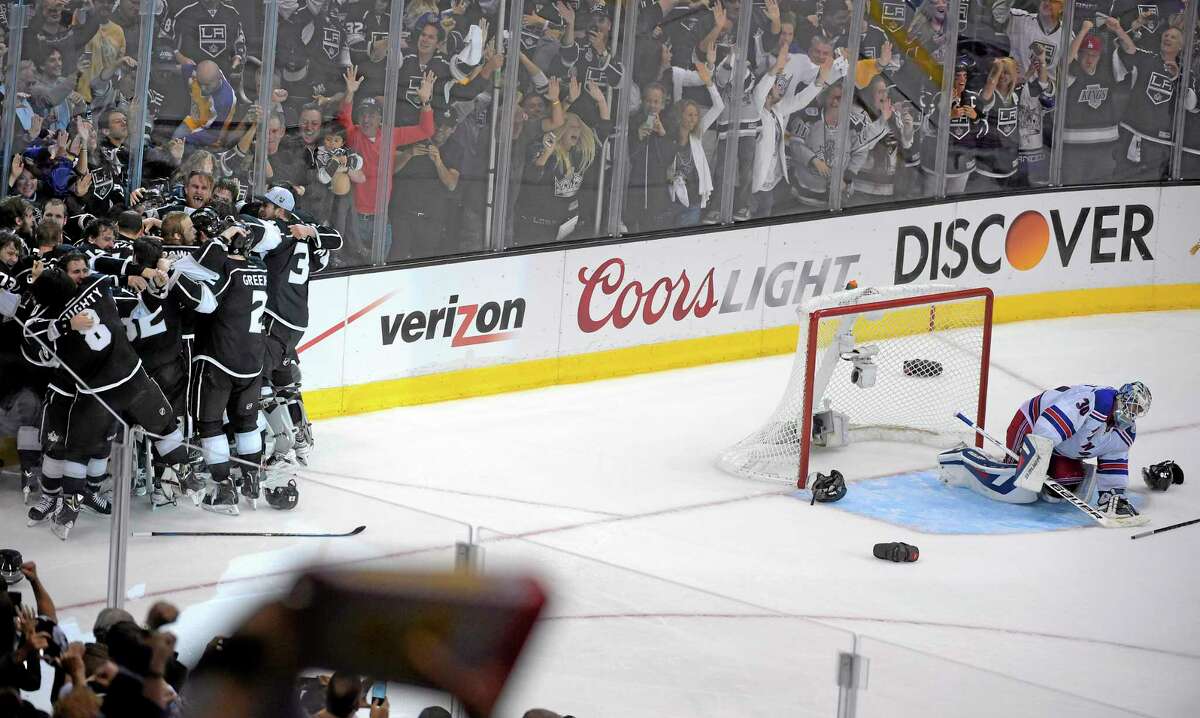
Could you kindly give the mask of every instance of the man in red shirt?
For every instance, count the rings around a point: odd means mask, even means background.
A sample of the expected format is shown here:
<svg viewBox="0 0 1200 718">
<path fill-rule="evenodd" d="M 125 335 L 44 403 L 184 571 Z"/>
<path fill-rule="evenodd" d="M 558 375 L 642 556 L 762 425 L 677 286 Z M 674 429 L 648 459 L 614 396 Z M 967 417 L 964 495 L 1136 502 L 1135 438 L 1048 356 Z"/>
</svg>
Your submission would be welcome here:
<svg viewBox="0 0 1200 718">
<path fill-rule="evenodd" d="M 347 129 L 347 146 L 362 156 L 365 181 L 354 186 L 355 223 L 355 238 L 361 248 L 369 247 L 376 215 L 381 213 L 386 222 L 386 212 L 376 206 L 379 158 L 381 151 L 386 151 L 388 159 L 386 178 L 388 185 L 385 197 L 390 196 L 394 156 L 398 147 L 428 139 L 434 134 L 434 121 L 430 102 L 436 77 L 432 72 L 426 72 L 417 94 L 421 104 L 419 125 L 393 128 L 391 142 L 381 150 L 383 112 L 380 103 L 374 98 L 366 98 L 360 102 L 355 113 L 354 106 L 355 94 L 365 79 L 357 74 L 357 66 L 351 65 L 344 75 L 346 92 L 337 119 Z M 385 232 L 383 257 L 388 255 L 392 238 L 391 227 L 387 225 Z"/>
</svg>

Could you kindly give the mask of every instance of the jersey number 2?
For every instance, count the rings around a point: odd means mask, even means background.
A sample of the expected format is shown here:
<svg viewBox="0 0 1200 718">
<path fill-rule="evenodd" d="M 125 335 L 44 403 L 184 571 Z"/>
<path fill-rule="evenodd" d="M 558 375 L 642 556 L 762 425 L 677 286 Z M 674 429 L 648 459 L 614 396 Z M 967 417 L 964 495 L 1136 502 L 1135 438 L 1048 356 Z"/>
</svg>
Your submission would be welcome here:
<svg viewBox="0 0 1200 718">
<path fill-rule="evenodd" d="M 267 292 L 262 290 L 254 290 L 252 293 L 249 332 L 253 334 L 258 334 L 262 332 L 262 319 L 266 306 L 267 296 Z"/>
</svg>

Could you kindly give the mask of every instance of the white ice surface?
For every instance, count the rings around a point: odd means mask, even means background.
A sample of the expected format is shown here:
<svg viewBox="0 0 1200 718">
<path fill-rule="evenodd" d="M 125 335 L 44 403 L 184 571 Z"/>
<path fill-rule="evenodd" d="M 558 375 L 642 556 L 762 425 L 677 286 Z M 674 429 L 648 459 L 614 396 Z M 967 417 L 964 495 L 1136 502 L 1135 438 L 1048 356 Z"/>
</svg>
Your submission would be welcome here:
<svg viewBox="0 0 1200 718">
<path fill-rule="evenodd" d="M 498 714 L 512 717 L 535 705 L 583 716 L 721 716 L 836 715 L 835 655 L 854 646 L 871 660 L 867 689 L 859 696 L 859 716 L 1015 715 L 1123 715 L 1069 694 L 1153 716 L 1200 716 L 1200 525 L 1134 542 L 1126 531 L 1087 528 L 1037 534 L 969 536 L 923 534 L 797 500 L 780 485 L 734 479 L 714 468 L 712 456 L 756 427 L 771 412 L 788 378 L 790 355 L 384 412 L 318 423 L 313 468 L 324 473 L 305 476 L 300 506 L 288 515 L 265 508 L 231 520 L 187 508 L 151 513 L 140 499 L 134 510 L 135 529 L 296 531 L 369 529 L 354 539 L 132 539 L 127 586 L 145 592 L 127 605 L 139 619 L 154 600 L 167 599 L 186 608 L 177 626 L 183 658 L 194 660 L 211 634 L 228 630 L 256 601 L 286 588 L 293 568 L 306 563 L 450 567 L 454 545 L 478 526 L 488 568 L 532 567 L 549 581 L 553 600 Z M 1200 312 L 1162 312 L 1002 325 L 995 329 L 987 427 L 1002 434 L 1017 404 L 1041 388 L 1066 383 L 1144 381 L 1154 390 L 1154 409 L 1140 424 L 1131 469 L 1171 457 L 1191 473 L 1188 483 L 1145 498 L 1152 528 L 1200 516 L 1197 367 L 1200 363 Z M 66 545 L 44 528 L 24 528 L 12 479 L 0 483 L 0 546 L 15 547 L 38 564 L 66 622 L 86 632 L 105 600 L 108 524 L 85 516 Z M 932 466 L 932 451 L 923 447 L 876 443 L 822 458 L 854 480 Z M 920 546 L 920 562 L 896 565 L 871 558 L 872 543 L 900 540 Z M 420 704 L 412 699 L 392 715 L 415 715 Z M 1130 490 L 1147 492 L 1136 476 Z"/>
</svg>

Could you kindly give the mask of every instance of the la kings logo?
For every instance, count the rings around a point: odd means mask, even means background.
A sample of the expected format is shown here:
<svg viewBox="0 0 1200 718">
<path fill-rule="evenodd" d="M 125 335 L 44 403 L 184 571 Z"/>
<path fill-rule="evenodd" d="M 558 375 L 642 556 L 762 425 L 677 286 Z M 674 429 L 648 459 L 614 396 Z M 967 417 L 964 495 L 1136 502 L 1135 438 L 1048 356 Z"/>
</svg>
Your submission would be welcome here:
<svg viewBox="0 0 1200 718">
<path fill-rule="evenodd" d="M 419 89 L 423 79 L 418 75 L 413 75 L 408 78 L 408 87 L 405 93 L 406 100 L 415 108 L 420 108 L 422 105 L 419 95 Z"/>
<path fill-rule="evenodd" d="M 1173 81 L 1171 77 L 1165 74 L 1158 72 L 1152 72 L 1148 79 L 1146 87 L 1146 94 L 1150 101 L 1155 105 L 1160 105 L 1170 101 L 1173 95 Z"/>
<path fill-rule="evenodd" d="M 322 49 L 330 60 L 335 60 L 340 53 L 342 36 L 340 31 L 336 28 L 328 27 L 323 28 L 322 43 Z"/>
<path fill-rule="evenodd" d="M 997 129 L 1003 136 L 1009 136 L 1016 130 L 1018 122 L 1018 117 L 1017 106 L 1013 106 L 997 108 Z"/>
<path fill-rule="evenodd" d="M 583 177 L 581 173 L 573 172 L 554 181 L 554 193 L 556 197 L 567 198 L 576 196 L 583 183 Z"/>
<path fill-rule="evenodd" d="M 1041 42 L 1033 42 L 1030 46 L 1030 55 L 1031 59 L 1044 58 L 1047 67 L 1053 67 L 1055 60 L 1056 48 L 1053 44 Z"/>
<path fill-rule="evenodd" d="M 223 24 L 200 24 L 198 28 L 200 49 L 214 59 L 224 52 L 227 46 L 227 27 Z"/>
<path fill-rule="evenodd" d="M 1080 93 L 1078 102 L 1086 104 L 1091 108 L 1095 110 L 1100 108 L 1107 99 L 1108 95 L 1108 88 L 1097 84 L 1088 84 Z"/>
<path fill-rule="evenodd" d="M 894 33 L 903 26 L 905 17 L 905 3 L 882 3 L 881 22 L 885 30 Z"/>
<path fill-rule="evenodd" d="M 1145 22 L 1136 34 L 1137 38 L 1141 36 L 1143 32 L 1151 34 L 1157 32 L 1159 25 L 1159 7 L 1155 4 L 1139 4 L 1138 7 L 1139 16 L 1145 20 Z"/>
</svg>

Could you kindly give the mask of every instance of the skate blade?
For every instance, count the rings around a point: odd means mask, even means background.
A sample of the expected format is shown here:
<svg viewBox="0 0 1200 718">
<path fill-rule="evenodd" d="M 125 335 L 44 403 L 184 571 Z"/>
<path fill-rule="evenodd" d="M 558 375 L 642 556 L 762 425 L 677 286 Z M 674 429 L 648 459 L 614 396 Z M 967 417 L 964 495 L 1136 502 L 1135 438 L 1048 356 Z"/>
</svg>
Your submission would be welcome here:
<svg viewBox="0 0 1200 718">
<path fill-rule="evenodd" d="M 62 526 L 54 523 L 51 527 L 52 533 L 62 541 L 66 541 L 73 526 Z"/>
<path fill-rule="evenodd" d="M 201 508 L 212 513 L 229 516 L 236 516 L 240 515 L 240 511 L 236 505 L 214 505 L 201 503 Z"/>
</svg>

